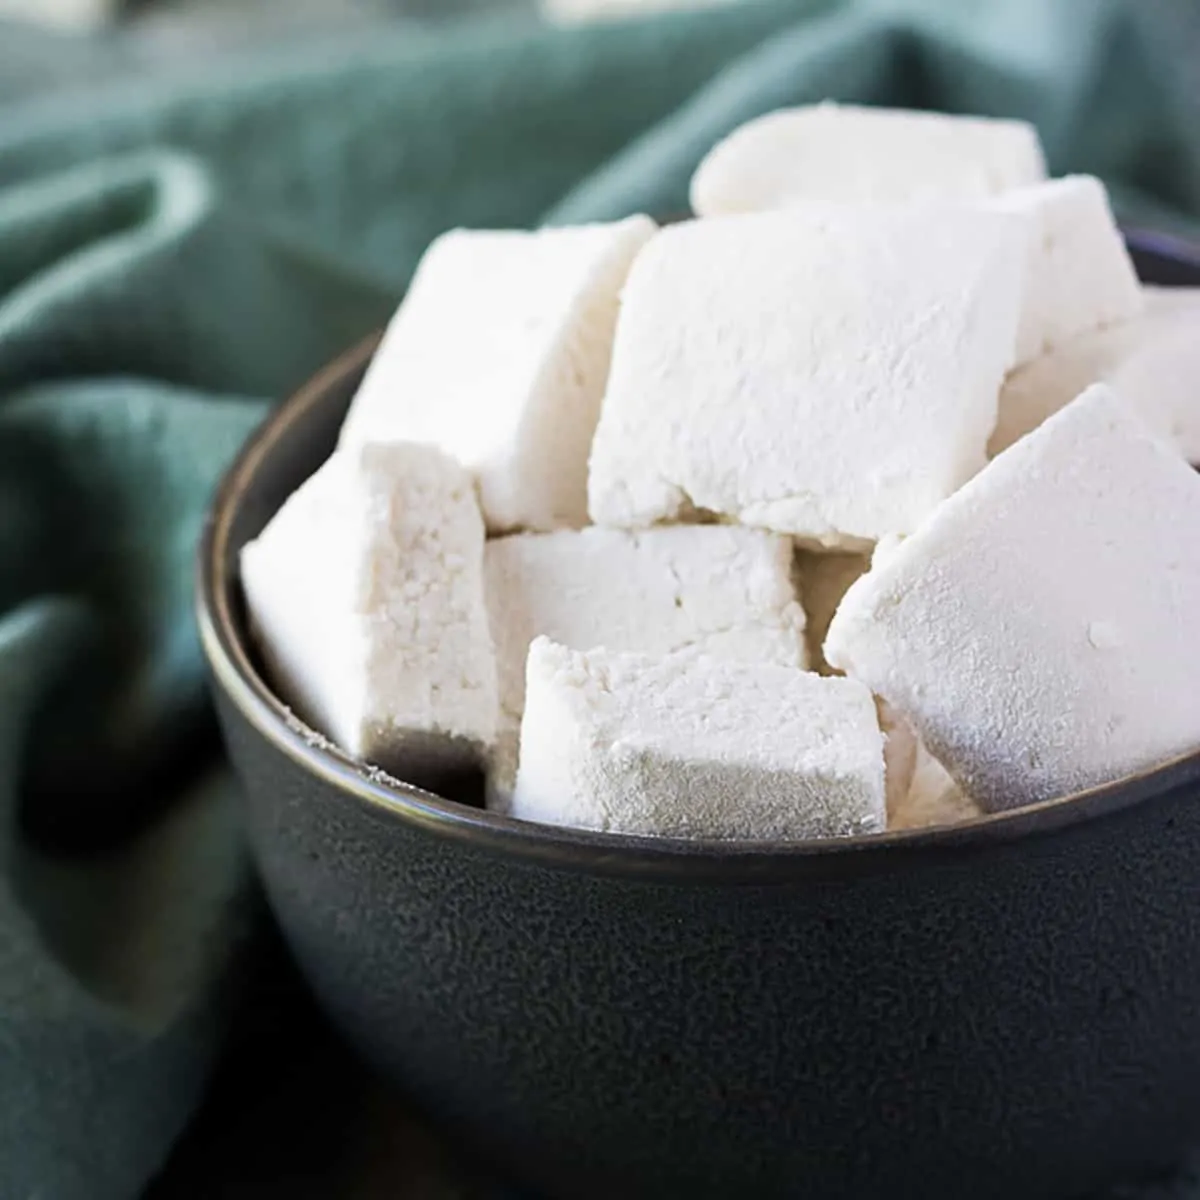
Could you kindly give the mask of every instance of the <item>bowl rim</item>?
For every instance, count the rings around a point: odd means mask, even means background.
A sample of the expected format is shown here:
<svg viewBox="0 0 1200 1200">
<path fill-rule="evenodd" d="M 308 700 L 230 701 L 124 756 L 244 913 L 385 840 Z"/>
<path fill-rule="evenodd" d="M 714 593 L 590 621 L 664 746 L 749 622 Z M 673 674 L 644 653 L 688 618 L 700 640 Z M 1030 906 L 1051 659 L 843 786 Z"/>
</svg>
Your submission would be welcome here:
<svg viewBox="0 0 1200 1200">
<path fill-rule="evenodd" d="M 366 365 L 381 339 L 377 332 L 333 361 L 270 413 L 245 443 L 224 476 L 206 516 L 196 561 L 195 608 L 203 650 L 217 687 L 257 734 L 308 774 L 361 803 L 385 821 L 399 820 L 439 837 L 467 843 L 494 854 L 599 874 L 639 875 L 685 882 L 765 883 L 912 865 L 917 860 L 956 860 L 987 847 L 1054 833 L 1190 787 L 1200 791 L 1200 750 L 1107 783 L 1042 802 L 949 825 L 798 842 L 696 840 L 611 833 L 529 822 L 453 801 L 395 779 L 350 757 L 299 721 L 270 688 L 254 666 L 232 603 L 237 573 L 226 566 L 234 519 L 259 470 L 289 427 Z"/>
</svg>

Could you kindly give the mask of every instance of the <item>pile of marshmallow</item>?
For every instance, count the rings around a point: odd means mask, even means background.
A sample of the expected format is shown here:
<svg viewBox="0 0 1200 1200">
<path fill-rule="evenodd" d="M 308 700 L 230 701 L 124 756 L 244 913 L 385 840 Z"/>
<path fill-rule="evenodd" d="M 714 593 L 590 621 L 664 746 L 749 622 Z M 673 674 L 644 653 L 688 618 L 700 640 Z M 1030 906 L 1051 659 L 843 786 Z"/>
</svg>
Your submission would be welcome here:
<svg viewBox="0 0 1200 1200">
<path fill-rule="evenodd" d="M 241 571 L 252 626 L 272 683 L 298 717 L 351 755 L 404 781 L 423 784 L 468 763 L 488 770 L 488 806 L 526 820 L 645 835 L 776 841 L 851 835 L 958 820 L 1074 793 L 1200 748 L 1200 476 L 1187 464 L 1200 460 L 1200 291 L 1140 286 L 1098 180 L 1084 175 L 1048 180 L 1036 132 L 1023 122 L 824 105 L 776 112 L 739 128 L 709 153 L 691 183 L 695 219 L 659 229 L 650 218 L 532 231 L 450 231 L 431 244 L 350 408 L 336 451 L 242 552 Z"/>
</svg>

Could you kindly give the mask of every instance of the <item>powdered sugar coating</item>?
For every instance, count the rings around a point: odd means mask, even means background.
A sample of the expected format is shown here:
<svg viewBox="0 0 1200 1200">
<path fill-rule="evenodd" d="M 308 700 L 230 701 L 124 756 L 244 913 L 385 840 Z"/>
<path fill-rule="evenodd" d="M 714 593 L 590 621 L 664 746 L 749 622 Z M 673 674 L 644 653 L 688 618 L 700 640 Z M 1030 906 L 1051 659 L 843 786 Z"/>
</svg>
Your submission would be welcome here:
<svg viewBox="0 0 1200 1200">
<path fill-rule="evenodd" d="M 793 552 L 790 540 L 758 530 L 719 526 L 681 526 L 640 531 L 603 529 L 515 535 L 488 542 L 485 552 L 485 588 L 497 658 L 501 706 L 500 726 L 491 765 L 490 804 L 503 808 L 515 778 L 518 736 L 524 701 L 526 660 L 530 643 L 541 634 L 572 648 L 664 654 L 692 647 L 721 658 L 771 662 L 796 667 L 805 667 L 804 616 L 792 580 Z"/>
<path fill-rule="evenodd" d="M 637 216 L 615 223 L 525 231 L 453 230 L 431 243 L 351 406 L 341 437 L 343 447 L 395 440 L 434 444 L 464 464 L 476 480 L 487 527 L 494 532 L 582 525 L 586 520 L 586 475 L 588 454 L 607 375 L 620 290 L 634 256 L 656 228 L 648 217 Z"/>
<path fill-rule="evenodd" d="M 1200 611 L 1200 477 L 1124 409 L 1110 390 L 1097 385 L 1000 456 L 849 590 L 830 628 L 824 648 L 829 661 L 869 686 L 906 714 L 930 750 L 987 812 L 1013 808 L 1118 778 L 1200 747 L 1200 643 L 1194 635 L 1195 612 Z"/>
<path fill-rule="evenodd" d="M 1114 218 L 1103 183 L 1094 177 L 1078 175 L 1058 178 L 1011 192 L 991 202 L 996 209 L 1027 218 L 1029 231 L 1024 299 L 1017 340 L 1016 363 L 1025 363 L 1087 331 L 1130 319 L 1142 312 L 1143 296 L 1137 275 Z"/>
<path fill-rule="evenodd" d="M 920 829 L 957 823 L 982 816 L 982 810 L 961 788 L 918 738 L 917 742 L 914 768 L 909 790 L 893 804 L 889 797 L 888 830 Z"/>
<path fill-rule="evenodd" d="M 1026 230 L 1023 220 L 981 210 L 929 207 L 842 210 L 808 208 L 686 223 L 660 232 L 640 254 L 626 284 L 608 385 L 592 452 L 589 476 L 589 509 L 596 523 L 632 527 L 685 518 L 697 509 L 825 545 L 862 546 L 886 533 L 908 531 L 983 465 L 1003 374 L 1013 359 Z"/>
<path fill-rule="evenodd" d="M 852 680 L 825 678 L 793 668 L 723 661 L 690 652 L 661 657 L 571 650 L 539 637 L 530 648 L 520 767 L 512 807 L 513 815 L 529 820 L 614 832 L 712 839 L 786 840 L 881 831 L 885 822 L 882 742 L 870 693 Z"/>
<path fill-rule="evenodd" d="M 826 103 L 780 110 L 750 120 L 717 144 L 702 161 L 691 182 L 692 210 L 704 217 L 785 207 L 799 202 L 864 203 L 982 198 L 1043 179 L 1047 170 L 1036 129 L 1022 121 Z"/>
<path fill-rule="evenodd" d="M 404 779 L 477 760 L 494 737 L 498 706 L 494 658 L 483 597 L 483 525 L 469 477 L 458 465 L 431 447 L 393 443 L 337 452 L 288 499 L 261 534 L 241 551 L 241 576 L 253 628 L 283 699 L 309 724 L 352 755 Z"/>
<path fill-rule="evenodd" d="M 998 424 L 989 444 L 989 453 L 995 456 L 1075 398 L 1092 383 L 1106 382 L 1129 408 L 1174 445 L 1190 463 L 1200 462 L 1200 288 L 1144 288 L 1144 311 L 1133 319 L 1075 337 L 1009 375 L 1001 392 Z"/>
</svg>

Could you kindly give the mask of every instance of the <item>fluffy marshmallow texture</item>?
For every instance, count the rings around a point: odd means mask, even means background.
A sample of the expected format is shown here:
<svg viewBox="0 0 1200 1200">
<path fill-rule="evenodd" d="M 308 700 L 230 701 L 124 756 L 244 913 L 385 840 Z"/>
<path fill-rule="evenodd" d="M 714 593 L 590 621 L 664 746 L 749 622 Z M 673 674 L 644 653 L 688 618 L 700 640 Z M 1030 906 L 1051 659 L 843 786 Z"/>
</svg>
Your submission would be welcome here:
<svg viewBox="0 0 1200 1200">
<path fill-rule="evenodd" d="M 620 291 L 632 260 L 656 227 L 648 217 L 638 216 L 613 224 L 526 231 L 452 231 L 435 240 L 427 251 L 352 404 L 340 440 L 346 447 L 393 440 L 434 444 L 465 465 L 475 478 L 488 529 L 496 533 L 519 528 L 542 529 L 585 524 L 587 458 L 607 375 Z"/>
<path fill-rule="evenodd" d="M 1012 359 L 1021 297 L 1025 224 L 1018 218 L 963 206 L 808 208 L 690 222 L 661 231 L 639 255 L 625 288 L 608 386 L 592 451 L 589 480 L 590 512 L 598 524 L 634 527 L 687 517 L 695 508 L 825 545 L 859 547 L 887 533 L 909 531 L 983 465 L 1003 376 Z"/>
<path fill-rule="evenodd" d="M 1011 374 L 1001 392 L 999 418 L 988 449 L 992 455 L 998 454 L 1074 399 L 1092 383 L 1104 382 L 1153 429 L 1172 443 L 1189 462 L 1200 463 L 1200 288 L 1146 288 L 1144 313 L 1129 321 L 1080 335 Z"/>
<path fill-rule="evenodd" d="M 469 477 L 461 467 L 431 447 L 397 443 L 337 452 L 291 496 L 261 534 L 241 552 L 241 574 L 251 622 L 280 695 L 304 720 L 351 755 L 418 784 L 476 758 L 494 736 L 498 704 L 495 665 L 483 594 L 483 524 Z"/>
<path fill-rule="evenodd" d="M 1195 613 L 1200 610 L 1200 477 L 1120 405 L 1111 390 L 1097 385 L 996 459 L 850 589 L 833 620 L 824 647 L 829 661 L 868 685 L 906 715 L 931 751 L 985 810 L 997 811 L 1052 798 L 1142 769 L 1200 747 L 1200 640 L 1195 637 Z"/>
<path fill-rule="evenodd" d="M 777 111 L 752 120 L 718 143 L 702 162 L 691 181 L 691 207 L 700 216 L 712 216 L 784 207 L 800 202 L 867 203 L 983 198 L 1044 179 L 1047 171 L 1036 130 L 1025 122 L 826 103 Z"/>
<path fill-rule="evenodd" d="M 795 668 L 723 661 L 689 652 L 668 656 L 624 655 L 598 649 L 579 653 L 540 637 L 530 648 L 520 763 L 512 814 L 528 820 L 634 834 L 716 839 L 787 840 L 869 833 L 885 828 L 882 740 L 869 691 L 852 680 L 824 678 Z"/>
<path fill-rule="evenodd" d="M 1068 176 L 1014 191 L 992 202 L 995 208 L 1024 217 L 1029 225 L 1025 293 L 1017 340 L 1016 363 L 1024 363 L 1084 332 L 1135 317 L 1143 308 L 1142 290 L 1112 213 L 1103 183 L 1091 176 Z"/>
<path fill-rule="evenodd" d="M 524 704 L 526 660 L 530 643 L 540 634 L 579 651 L 601 646 L 611 651 L 665 654 L 690 647 L 720 658 L 771 662 L 801 668 L 805 666 L 804 617 L 792 580 L 793 554 L 790 540 L 761 531 L 729 526 L 676 526 L 636 532 L 591 527 L 578 531 L 515 535 L 488 542 L 485 553 L 485 588 L 498 665 L 501 717 L 489 788 L 490 804 L 503 808 L 515 778 L 518 736 Z"/>
</svg>

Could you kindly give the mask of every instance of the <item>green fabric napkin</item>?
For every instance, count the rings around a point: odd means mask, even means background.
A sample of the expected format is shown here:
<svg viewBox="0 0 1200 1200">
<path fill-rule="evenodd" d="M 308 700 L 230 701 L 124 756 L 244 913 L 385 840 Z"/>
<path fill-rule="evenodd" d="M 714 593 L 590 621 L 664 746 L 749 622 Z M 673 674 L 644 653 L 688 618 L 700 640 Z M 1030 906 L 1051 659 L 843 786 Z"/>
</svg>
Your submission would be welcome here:
<svg viewBox="0 0 1200 1200">
<path fill-rule="evenodd" d="M 426 242 L 449 225 L 518 225 L 682 210 L 690 171 L 710 143 L 748 117 L 776 106 L 826 97 L 1025 116 L 1038 122 L 1054 171 L 1089 170 L 1109 180 L 1125 217 L 1189 231 L 1200 217 L 1200 24 L 1192 0 L 909 0 L 776 2 L 562 31 L 530 21 L 473 20 L 436 33 L 400 26 L 304 49 L 227 58 L 205 70 L 47 96 L 45 41 L 31 73 L 28 39 L 0 24 L 0 1197 L 66 1200 L 132 1197 L 161 1162 L 192 1110 L 237 1003 L 254 900 L 231 787 L 217 754 L 188 603 L 193 545 L 213 483 L 270 403 L 387 317 Z M 82 62 L 79 43 L 63 43 L 62 62 Z"/>
</svg>

